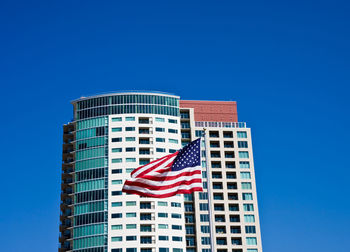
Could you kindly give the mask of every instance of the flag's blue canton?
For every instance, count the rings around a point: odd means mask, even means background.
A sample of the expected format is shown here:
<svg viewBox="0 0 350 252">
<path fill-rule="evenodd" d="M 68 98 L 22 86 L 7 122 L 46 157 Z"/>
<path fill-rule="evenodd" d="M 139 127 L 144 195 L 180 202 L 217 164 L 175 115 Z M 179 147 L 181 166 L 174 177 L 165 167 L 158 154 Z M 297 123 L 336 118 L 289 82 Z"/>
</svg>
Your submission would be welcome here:
<svg viewBox="0 0 350 252">
<path fill-rule="evenodd" d="M 200 153 L 200 138 L 192 142 L 179 151 L 178 155 L 177 155 L 171 168 L 171 170 L 176 171 L 189 167 L 201 166 Z"/>
</svg>

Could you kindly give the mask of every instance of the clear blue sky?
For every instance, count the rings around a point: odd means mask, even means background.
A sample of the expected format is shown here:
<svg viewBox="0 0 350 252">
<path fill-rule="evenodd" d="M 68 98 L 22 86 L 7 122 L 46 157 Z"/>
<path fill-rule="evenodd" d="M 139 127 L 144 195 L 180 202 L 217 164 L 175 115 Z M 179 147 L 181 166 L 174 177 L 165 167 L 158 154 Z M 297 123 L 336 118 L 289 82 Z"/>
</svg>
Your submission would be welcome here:
<svg viewBox="0 0 350 252">
<path fill-rule="evenodd" d="M 58 235 L 62 125 L 73 117 L 70 101 L 83 95 L 124 90 L 156 90 L 174 93 L 185 99 L 220 100 L 235 100 L 238 104 L 239 121 L 245 121 L 252 128 L 263 245 L 265 252 L 330 251 L 349 252 L 350 219 L 349 180 L 349 130 L 350 6 L 349 1 L 114 1 L 29 1 L 3 0 L 0 4 L 0 63 L 2 144 L 1 149 L 1 184 L 0 230 L 1 252 L 26 251 L 45 252 L 57 250 Z"/>
</svg>

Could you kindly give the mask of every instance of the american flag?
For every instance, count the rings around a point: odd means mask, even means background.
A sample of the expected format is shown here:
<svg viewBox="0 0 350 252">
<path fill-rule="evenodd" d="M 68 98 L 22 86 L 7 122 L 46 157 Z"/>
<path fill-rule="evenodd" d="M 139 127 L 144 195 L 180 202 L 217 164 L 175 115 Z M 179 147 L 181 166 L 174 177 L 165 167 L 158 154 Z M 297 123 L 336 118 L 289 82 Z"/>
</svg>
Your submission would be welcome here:
<svg viewBox="0 0 350 252">
<path fill-rule="evenodd" d="M 187 145 L 182 149 L 174 153 L 153 161 L 134 170 L 131 174 L 131 178 L 125 181 L 122 191 L 127 193 L 136 194 L 147 197 L 164 198 L 173 196 L 177 194 L 187 194 L 196 191 L 202 191 L 201 157 L 200 144 L 200 138 L 195 140 Z"/>
</svg>

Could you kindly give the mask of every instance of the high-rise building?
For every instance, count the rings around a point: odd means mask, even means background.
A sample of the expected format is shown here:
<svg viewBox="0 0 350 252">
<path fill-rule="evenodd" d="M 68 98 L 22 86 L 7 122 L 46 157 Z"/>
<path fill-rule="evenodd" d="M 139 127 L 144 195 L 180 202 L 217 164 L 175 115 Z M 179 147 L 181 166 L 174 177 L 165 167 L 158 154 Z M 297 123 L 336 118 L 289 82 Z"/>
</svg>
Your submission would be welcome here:
<svg viewBox="0 0 350 252">
<path fill-rule="evenodd" d="M 211 251 L 210 242 L 210 229 L 212 233 L 214 251 L 223 252 L 261 252 L 262 250 L 250 129 L 245 124 L 237 120 L 236 102 L 184 101 L 177 96 L 155 92 L 129 92 L 94 96 L 81 98 L 72 102 L 74 119 L 63 127 L 63 152 L 59 252 L 67 251 L 86 252 L 207 252 Z M 153 160 L 174 152 L 191 141 L 202 136 L 205 127 L 208 142 L 202 141 L 203 192 L 160 199 L 143 197 L 122 193 L 121 189 L 125 179 L 129 177 L 132 170 Z M 209 184 L 206 178 L 206 166 L 208 166 Z M 211 193 L 206 192 L 209 186 Z M 212 203 L 209 207 L 208 200 Z M 210 228 L 209 219 L 212 224 Z"/>
</svg>

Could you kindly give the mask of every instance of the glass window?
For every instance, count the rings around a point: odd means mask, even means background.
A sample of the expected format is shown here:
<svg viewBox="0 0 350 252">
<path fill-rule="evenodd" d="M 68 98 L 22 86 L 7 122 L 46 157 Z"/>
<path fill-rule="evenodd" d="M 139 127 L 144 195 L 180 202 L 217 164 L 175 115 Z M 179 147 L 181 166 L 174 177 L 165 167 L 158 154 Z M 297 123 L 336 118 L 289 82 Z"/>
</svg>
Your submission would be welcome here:
<svg viewBox="0 0 350 252">
<path fill-rule="evenodd" d="M 202 137 L 204 132 L 201 130 L 196 130 L 195 132 L 195 136 L 198 137 Z"/>
<path fill-rule="evenodd" d="M 135 117 L 127 117 L 126 116 L 125 121 L 135 121 Z"/>
<path fill-rule="evenodd" d="M 247 237 L 246 240 L 246 244 L 249 245 L 257 245 L 257 239 L 254 237 Z"/>
<path fill-rule="evenodd" d="M 113 230 L 121 230 L 122 229 L 122 225 L 112 225 L 111 228 Z"/>
<path fill-rule="evenodd" d="M 254 207 L 253 204 L 243 204 L 244 210 L 245 211 L 254 211 Z"/>
<path fill-rule="evenodd" d="M 169 124 L 170 123 L 172 123 L 176 124 L 177 122 L 177 120 L 173 119 L 168 119 Z"/>
<path fill-rule="evenodd" d="M 169 239 L 169 237 L 167 236 L 161 236 L 160 234 L 159 239 L 161 241 L 168 241 Z"/>
<path fill-rule="evenodd" d="M 201 237 L 201 244 L 204 245 L 209 245 L 210 243 L 210 237 Z"/>
<path fill-rule="evenodd" d="M 122 138 L 112 138 L 112 142 L 122 142 Z"/>
<path fill-rule="evenodd" d="M 242 179 L 251 179 L 251 175 L 250 172 L 240 172 L 241 178 Z"/>
<path fill-rule="evenodd" d="M 165 148 L 156 148 L 156 152 L 165 152 Z"/>
<path fill-rule="evenodd" d="M 248 148 L 248 142 L 246 141 L 238 141 L 238 148 Z"/>
<path fill-rule="evenodd" d="M 158 204 L 158 206 L 166 206 L 169 204 L 167 202 L 159 201 Z"/>
<path fill-rule="evenodd" d="M 168 132 L 171 133 L 178 133 L 178 130 L 176 129 L 168 129 Z"/>
<path fill-rule="evenodd" d="M 166 213 L 158 213 L 158 217 L 163 218 L 167 218 L 168 216 L 168 214 Z"/>
<path fill-rule="evenodd" d="M 116 118 L 112 118 L 112 122 L 117 122 L 122 121 L 122 117 L 114 117 Z"/>
<path fill-rule="evenodd" d="M 130 213 L 126 213 L 126 217 L 129 218 L 130 218 L 136 217 L 136 212 L 132 212 Z"/>
<path fill-rule="evenodd" d="M 246 151 L 239 151 L 239 158 L 249 158 L 249 153 Z"/>
<path fill-rule="evenodd" d="M 169 139 L 169 143 L 173 143 L 178 144 L 178 140 L 174 139 Z"/>
<path fill-rule="evenodd" d="M 199 192 L 199 199 L 202 200 L 207 200 L 208 198 L 208 193 L 206 192 Z"/>
<path fill-rule="evenodd" d="M 122 236 L 118 236 L 116 237 L 111 237 L 111 241 L 113 242 L 117 242 L 122 241 Z"/>
<path fill-rule="evenodd" d="M 112 128 L 112 132 L 121 132 L 122 130 L 122 128 L 120 127 L 116 127 L 118 128 Z"/>
<path fill-rule="evenodd" d="M 182 241 L 182 237 L 177 236 L 173 236 L 172 239 L 172 241 Z"/>
<path fill-rule="evenodd" d="M 165 132 L 165 128 L 156 127 L 156 132 Z"/>
<path fill-rule="evenodd" d="M 126 241 L 135 241 L 136 240 L 136 236 L 126 236 Z"/>
<path fill-rule="evenodd" d="M 245 226 L 245 229 L 246 233 L 256 233 L 256 227 L 254 226 Z"/>
<path fill-rule="evenodd" d="M 135 141 L 135 137 L 126 137 L 126 141 L 128 142 L 132 142 Z"/>
<path fill-rule="evenodd" d="M 126 204 L 126 206 L 136 206 L 136 201 L 127 201 Z"/>
<path fill-rule="evenodd" d="M 169 252 L 169 248 L 159 248 L 159 252 Z"/>
<path fill-rule="evenodd" d="M 131 131 L 135 131 L 135 127 L 125 127 L 125 131 L 130 132 Z"/>
<path fill-rule="evenodd" d="M 210 233 L 210 226 L 204 225 L 202 225 L 201 228 L 201 232 L 204 233 Z"/>
<path fill-rule="evenodd" d="M 112 207 L 121 207 L 122 206 L 122 202 L 112 202 Z"/>
<path fill-rule="evenodd" d="M 237 137 L 240 138 L 247 138 L 247 133 L 244 131 L 238 131 L 237 133 Z"/>
<path fill-rule="evenodd" d="M 242 196 L 243 196 L 243 200 L 253 200 L 253 198 L 252 193 L 243 193 Z"/>
<path fill-rule="evenodd" d="M 126 162 L 136 162 L 136 158 L 126 158 Z"/>
<path fill-rule="evenodd" d="M 122 148 L 112 148 L 112 152 L 114 153 L 118 152 L 122 152 Z"/>
<path fill-rule="evenodd" d="M 200 203 L 200 210 L 203 211 L 208 211 L 209 205 L 208 207 L 208 203 Z"/>
<path fill-rule="evenodd" d="M 135 152 L 136 150 L 136 148 L 134 147 L 126 147 L 125 151 L 126 149 L 126 152 Z"/>
<path fill-rule="evenodd" d="M 174 207 L 181 207 L 181 203 L 173 202 L 171 202 L 171 206 Z"/>
<path fill-rule="evenodd" d="M 244 221 L 247 223 L 254 223 L 255 221 L 255 216 L 253 215 L 244 215 Z"/>
<path fill-rule="evenodd" d="M 172 225 L 172 229 L 175 230 L 182 230 L 182 226 L 180 225 Z"/>
<path fill-rule="evenodd" d="M 168 224 L 158 224 L 158 228 L 161 229 L 168 229 Z"/>
<path fill-rule="evenodd" d="M 134 169 L 135 168 L 126 168 L 126 173 L 131 173 Z"/>
<path fill-rule="evenodd" d="M 165 142 L 165 138 L 156 138 L 156 142 Z"/>
<path fill-rule="evenodd" d="M 117 196 L 122 195 L 122 191 L 112 191 L 112 196 Z"/>
<path fill-rule="evenodd" d="M 112 169 L 112 174 L 117 174 L 122 173 L 122 169 Z"/>
<path fill-rule="evenodd" d="M 111 215 L 113 219 L 114 218 L 122 218 L 122 213 L 115 213 Z"/>
<path fill-rule="evenodd" d="M 207 214 L 200 214 L 200 221 L 203 222 L 208 222 L 209 220 L 209 215 Z"/>
<path fill-rule="evenodd" d="M 240 164 L 240 168 L 250 168 L 250 166 L 249 161 L 240 161 L 239 164 Z"/>
<path fill-rule="evenodd" d="M 137 225 L 135 224 L 126 224 L 126 229 L 136 229 L 137 227 Z"/>
<path fill-rule="evenodd" d="M 249 190 L 247 189 L 252 189 L 252 187 L 251 182 L 242 182 L 241 185 L 242 185 L 242 189 L 246 189 Z"/>
<path fill-rule="evenodd" d="M 172 218 L 181 218 L 181 214 L 173 213 L 171 215 Z"/>
<path fill-rule="evenodd" d="M 122 162 L 122 158 L 115 158 L 117 159 L 112 159 L 112 163 L 121 163 Z"/>
<path fill-rule="evenodd" d="M 258 249 L 247 249 L 247 252 L 258 252 Z"/>
<path fill-rule="evenodd" d="M 155 120 L 157 122 L 165 122 L 165 119 L 163 118 L 156 117 Z"/>
</svg>

